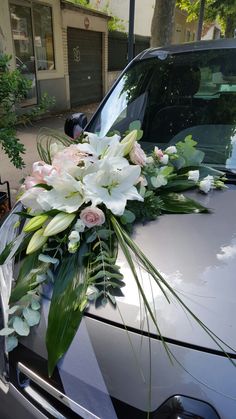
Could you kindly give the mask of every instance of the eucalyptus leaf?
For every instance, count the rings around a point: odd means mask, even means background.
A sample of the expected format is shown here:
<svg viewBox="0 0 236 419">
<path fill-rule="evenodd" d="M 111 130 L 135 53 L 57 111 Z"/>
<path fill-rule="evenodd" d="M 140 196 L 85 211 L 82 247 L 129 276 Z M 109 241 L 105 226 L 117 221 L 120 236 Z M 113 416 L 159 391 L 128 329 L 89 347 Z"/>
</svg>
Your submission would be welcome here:
<svg viewBox="0 0 236 419">
<path fill-rule="evenodd" d="M 113 233 L 111 230 L 107 229 L 99 229 L 101 230 L 97 230 L 97 236 L 101 239 L 105 240 L 109 238 Z"/>
<path fill-rule="evenodd" d="M 42 262 L 54 264 L 57 264 L 59 261 L 59 259 L 51 257 L 48 255 L 46 255 L 42 253 L 40 253 L 38 257 L 38 260 Z"/>
<path fill-rule="evenodd" d="M 102 306 L 105 307 L 107 305 L 108 301 L 109 300 L 105 297 L 104 297 L 101 302 Z"/>
<path fill-rule="evenodd" d="M 122 224 L 134 223 L 132 222 L 134 222 L 136 217 L 135 218 L 135 214 L 131 211 L 129 210 L 125 210 L 122 216 L 121 215 L 121 220 Z"/>
<path fill-rule="evenodd" d="M 15 332 L 14 328 L 13 328 L 6 327 L 0 330 L 0 336 L 8 336 Z"/>
<path fill-rule="evenodd" d="M 91 243 L 95 241 L 97 237 L 97 232 L 95 231 L 93 231 L 92 234 L 89 235 L 86 240 L 86 243 Z"/>
<path fill-rule="evenodd" d="M 28 325 L 26 321 L 24 321 L 21 317 L 17 316 L 16 316 L 13 322 L 13 327 L 16 333 L 21 336 L 28 336 L 30 331 L 29 325 Z"/>
<path fill-rule="evenodd" d="M 18 346 L 18 340 L 16 336 L 9 336 L 8 338 L 7 336 L 6 342 L 6 346 L 7 352 L 10 352 Z"/>
<path fill-rule="evenodd" d="M 34 310 L 28 307 L 23 310 L 23 315 L 25 319 L 30 327 L 37 325 L 40 321 L 40 315 L 39 311 Z"/>
<path fill-rule="evenodd" d="M 39 310 L 41 306 L 38 300 L 34 298 L 31 303 L 31 306 L 32 310 Z"/>
<path fill-rule="evenodd" d="M 20 307 L 19 305 L 15 305 L 13 306 L 7 310 L 7 313 L 10 315 L 14 314 Z"/>
<path fill-rule="evenodd" d="M 135 130 L 140 130 L 141 128 L 141 121 L 139 120 L 134 120 L 136 121 L 132 121 L 129 125 L 129 129 L 130 131 Z"/>
</svg>

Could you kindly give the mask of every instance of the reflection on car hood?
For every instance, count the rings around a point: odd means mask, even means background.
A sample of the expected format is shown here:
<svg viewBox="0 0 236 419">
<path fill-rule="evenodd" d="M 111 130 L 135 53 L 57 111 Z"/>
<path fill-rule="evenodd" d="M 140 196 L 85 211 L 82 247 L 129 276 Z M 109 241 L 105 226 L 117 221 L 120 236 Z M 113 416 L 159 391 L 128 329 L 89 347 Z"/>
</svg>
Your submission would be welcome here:
<svg viewBox="0 0 236 419">
<path fill-rule="evenodd" d="M 226 191 L 213 191 L 207 195 L 193 192 L 187 194 L 212 210 L 212 214 L 170 214 L 161 216 L 155 221 L 135 226 L 133 237 L 139 247 L 193 312 L 219 337 L 236 349 L 236 301 L 235 297 L 236 285 L 235 275 L 236 265 L 236 186 L 230 185 Z M 170 305 L 166 300 L 161 291 L 151 278 L 148 273 L 137 267 L 138 272 L 149 302 L 155 311 L 157 321 L 163 336 L 178 342 L 188 343 L 207 348 L 218 349 L 216 345 L 201 328 L 180 306 L 172 296 Z M 147 324 L 144 307 L 140 302 L 140 298 L 135 281 L 125 260 L 124 256 L 120 251 L 117 262 L 121 267 L 126 285 L 123 289 L 124 297 L 117 298 L 119 310 L 109 304 L 105 307 L 95 307 L 91 304 L 88 314 L 121 325 L 125 324 L 129 327 L 137 330 L 145 330 L 157 335 L 156 326 L 149 320 L 149 329 Z M 47 315 L 42 317 L 41 325 L 37 330 L 41 337 L 45 334 Z M 29 346 L 33 345 L 34 337 L 30 336 L 27 340 Z"/>
<path fill-rule="evenodd" d="M 191 196 L 212 210 L 212 214 L 162 215 L 158 220 L 136 227 L 133 237 L 141 249 L 173 288 L 188 306 L 216 335 L 236 349 L 236 327 L 235 323 L 236 311 L 236 302 L 235 298 L 236 284 L 235 274 L 236 266 L 236 186 L 231 186 L 227 191 L 214 191 L 205 196 L 191 192 Z M 147 273 L 138 267 L 138 271 L 150 303 L 155 308 L 156 318 L 164 337 L 205 347 L 219 349 L 207 335 L 179 305 L 172 297 L 170 305 L 166 300 L 161 291 Z M 91 307 L 89 313 L 122 324 L 123 320 L 127 326 L 148 331 L 143 304 L 140 305 L 140 300 L 136 285 L 123 255 L 119 253 L 118 263 L 122 268 L 126 285 L 123 289 L 125 297 L 118 298 L 120 311 L 110 306 L 97 308 Z M 155 325 L 149 322 L 149 326 L 152 333 L 157 333 Z"/>
</svg>

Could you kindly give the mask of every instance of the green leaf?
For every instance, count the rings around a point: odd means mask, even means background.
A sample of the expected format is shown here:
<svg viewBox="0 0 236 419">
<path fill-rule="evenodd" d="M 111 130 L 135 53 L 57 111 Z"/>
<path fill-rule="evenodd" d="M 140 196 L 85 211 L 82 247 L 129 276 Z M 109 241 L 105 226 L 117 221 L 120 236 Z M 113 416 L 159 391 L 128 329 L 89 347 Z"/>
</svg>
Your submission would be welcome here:
<svg viewBox="0 0 236 419">
<path fill-rule="evenodd" d="M 5 246 L 5 247 L 1 254 L 0 255 L 0 265 L 3 265 L 10 253 L 14 246 L 14 241 L 13 241 L 9 243 Z"/>
<path fill-rule="evenodd" d="M 28 325 L 26 321 L 22 320 L 22 318 L 17 316 L 14 319 L 13 323 L 13 327 L 16 333 L 21 336 L 28 336 L 30 331 L 29 325 Z"/>
<path fill-rule="evenodd" d="M 196 149 L 196 146 L 197 142 L 193 140 L 191 134 L 184 139 L 184 141 L 177 142 L 176 145 L 177 151 L 179 156 L 183 158 L 185 160 L 184 167 L 193 166 L 199 166 L 202 162 L 204 158 L 204 152 L 201 151 Z M 173 160 L 173 165 L 175 164 Z"/>
<path fill-rule="evenodd" d="M 40 250 L 36 252 L 29 255 L 25 257 L 23 262 L 22 262 L 17 280 L 17 284 L 26 278 L 29 273 L 35 268 L 39 265 L 38 257 L 40 253 Z"/>
<path fill-rule="evenodd" d="M 86 240 L 86 243 L 91 243 L 95 241 L 97 237 L 97 232 L 95 231 L 93 231 L 92 234 L 89 235 Z"/>
<path fill-rule="evenodd" d="M 30 327 L 37 325 L 40 321 L 40 316 L 41 318 L 39 311 L 36 311 L 27 307 L 23 310 L 23 315 L 29 326 L 32 326 Z"/>
<path fill-rule="evenodd" d="M 10 335 L 15 332 L 14 328 L 4 327 L 6 328 L 1 329 L 0 332 L 0 336 L 6 336 Z"/>
<path fill-rule="evenodd" d="M 17 347 L 18 343 L 18 340 L 16 336 L 9 336 L 8 338 L 7 336 L 6 342 L 6 346 L 7 352 L 10 352 Z"/>
<path fill-rule="evenodd" d="M 48 185 L 44 183 L 41 183 L 34 185 L 35 188 L 39 187 L 37 188 L 42 188 L 49 191 L 50 190 L 52 189 L 52 186 Z"/>
<path fill-rule="evenodd" d="M 123 275 L 120 273 L 116 273 L 110 272 L 106 270 L 101 270 L 95 275 L 90 277 L 91 282 L 92 281 L 96 281 L 98 279 L 107 277 L 108 278 L 123 279 Z"/>
<path fill-rule="evenodd" d="M 16 214 L 24 218 L 32 218 L 35 216 L 33 215 L 32 215 L 24 211 L 18 211 L 13 213 Z"/>
<path fill-rule="evenodd" d="M 135 218 L 135 214 L 131 211 L 129 210 L 125 210 L 122 216 L 121 215 L 121 220 L 122 224 L 127 224 L 132 223 L 134 222 L 136 217 Z"/>
<path fill-rule="evenodd" d="M 199 203 L 181 194 L 174 193 L 171 193 L 163 195 L 162 196 L 163 205 L 162 210 L 163 212 L 176 213 L 188 214 L 191 213 L 208 213 L 209 211 L 210 210 L 203 206 Z"/>
<path fill-rule="evenodd" d="M 31 303 L 31 306 L 32 310 L 39 310 L 41 306 L 38 300 L 34 298 Z"/>
<path fill-rule="evenodd" d="M 40 255 L 39 253 L 38 259 L 39 261 L 51 264 L 57 264 L 59 261 L 59 259 L 50 257 L 51 256 L 46 255 L 41 253 Z"/>
<path fill-rule="evenodd" d="M 130 131 L 135 130 L 140 130 L 141 128 L 141 122 L 140 120 L 136 120 L 132 122 L 131 122 L 129 126 L 129 129 Z"/>
<path fill-rule="evenodd" d="M 203 165 L 202 165 L 197 169 L 199 169 L 200 175 L 200 179 L 201 179 L 209 175 L 211 175 L 215 177 L 221 177 L 225 175 L 225 173 L 216 169 L 213 168 L 209 166 Z"/>
<path fill-rule="evenodd" d="M 103 229 L 105 228 L 98 230 L 97 231 L 97 236 L 101 239 L 106 240 L 114 233 L 111 230 L 107 229 Z"/>
<path fill-rule="evenodd" d="M 75 335 L 81 321 L 83 312 L 79 310 L 77 290 L 78 290 L 80 283 L 80 278 L 78 272 L 81 271 L 82 267 L 78 266 L 78 256 L 75 254 L 68 257 L 65 257 L 61 263 L 54 285 L 53 294 L 51 302 L 48 320 L 48 325 L 46 337 L 46 342 L 48 353 L 48 368 L 49 376 L 51 376 L 58 361 L 62 357 L 69 347 Z M 80 296 L 82 301 L 84 296 Z"/>
<path fill-rule="evenodd" d="M 179 192 L 188 190 L 194 188 L 196 188 L 196 182 L 185 179 L 172 179 L 174 180 L 169 180 L 167 185 L 163 186 L 162 189 L 163 191 L 167 191 Z"/>
<path fill-rule="evenodd" d="M 7 310 L 7 313 L 10 315 L 14 314 L 20 307 L 19 305 L 15 305 L 13 306 Z"/>
<path fill-rule="evenodd" d="M 40 275 L 44 275 L 46 272 L 48 268 L 48 264 L 44 263 L 41 263 L 41 265 L 35 268 L 32 264 L 32 268 L 28 271 L 26 267 L 22 267 L 22 271 L 20 271 L 21 276 L 19 276 L 16 284 L 12 291 L 10 299 L 10 303 L 14 303 L 18 301 L 30 291 L 31 291 L 39 286 L 39 280 Z M 27 268 L 29 269 L 30 266 L 32 261 L 29 261 Z M 32 254 L 27 257 L 24 262 L 26 263 L 26 259 L 35 254 Z M 22 275 L 23 270 L 26 274 L 27 275 L 23 276 Z M 48 277 L 45 275 L 44 280 Z"/>
</svg>

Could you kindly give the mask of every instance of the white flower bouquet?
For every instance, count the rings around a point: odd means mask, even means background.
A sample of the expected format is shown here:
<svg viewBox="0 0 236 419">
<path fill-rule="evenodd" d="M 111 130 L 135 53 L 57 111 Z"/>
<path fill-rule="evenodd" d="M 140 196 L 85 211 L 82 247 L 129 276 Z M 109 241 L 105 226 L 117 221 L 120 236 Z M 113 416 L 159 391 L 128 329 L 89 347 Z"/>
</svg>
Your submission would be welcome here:
<svg viewBox="0 0 236 419">
<path fill-rule="evenodd" d="M 205 193 L 214 188 L 224 188 L 223 173 L 202 164 L 204 153 L 196 149 L 196 142 L 189 136 L 182 142 L 163 150 L 155 147 L 150 156 L 146 155 L 138 142 L 142 135 L 139 122 L 131 124 L 131 130 L 122 140 L 118 134 L 101 138 L 91 133 L 85 133 L 76 140 L 51 133 L 50 138 L 44 134 L 39 135 L 38 149 L 41 160 L 33 164 L 32 174 L 25 179 L 19 199 L 23 206 L 23 211 L 19 212 L 20 222 L 18 233 L 22 235 L 22 239 L 10 242 L 0 256 L 0 265 L 13 257 L 20 266 L 18 276 L 11 292 L 8 324 L 0 333 L 7 336 L 8 351 L 14 349 L 18 342 L 18 336 L 27 336 L 31 328 L 40 322 L 40 294 L 43 284 L 50 283 L 53 289 L 48 320 L 46 342 L 48 353 L 48 369 L 51 376 L 58 361 L 67 350 L 78 328 L 84 312 L 90 304 L 99 302 L 104 306 L 109 302 L 115 306 L 117 293 L 124 285 L 123 277 L 116 263 L 118 245 L 122 250 L 131 270 L 147 312 L 160 334 L 156 318 L 148 302 L 133 261 L 133 255 L 137 259 L 141 266 L 146 269 L 168 299 L 167 290 L 204 329 L 216 341 L 215 336 L 188 308 L 139 248 L 131 237 L 132 227 L 135 222 L 146 222 L 155 219 L 163 213 L 193 213 L 208 212 L 208 208 L 182 194 L 185 190 L 197 188 Z M 167 351 L 169 346 L 163 341 Z"/>
</svg>

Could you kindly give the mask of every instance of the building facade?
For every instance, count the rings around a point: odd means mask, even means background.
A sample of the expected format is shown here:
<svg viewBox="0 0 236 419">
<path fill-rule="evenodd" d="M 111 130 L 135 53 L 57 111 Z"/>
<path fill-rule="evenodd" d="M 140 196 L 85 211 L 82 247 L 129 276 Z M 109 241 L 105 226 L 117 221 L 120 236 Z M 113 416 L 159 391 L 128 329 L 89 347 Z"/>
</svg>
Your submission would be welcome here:
<svg viewBox="0 0 236 419">
<path fill-rule="evenodd" d="M 107 39 L 108 31 L 107 24 L 109 17 L 103 13 L 78 6 L 74 6 L 70 2 L 57 0 L 0 0 L 0 52 L 5 53 L 12 56 L 11 64 L 12 68 L 18 68 L 31 82 L 31 91 L 22 105 L 29 106 L 36 105 L 45 92 L 56 99 L 55 109 L 62 110 L 85 103 L 100 101 L 107 89 L 107 65 L 108 43 Z"/>
<path fill-rule="evenodd" d="M 151 37 L 151 24 L 154 10 L 155 0 L 135 0 L 135 14 L 134 31 L 136 35 L 147 37 Z M 173 32 L 173 36 L 172 43 L 180 43 L 192 41 L 196 39 L 197 26 L 197 22 L 187 22 L 187 13 L 176 8 L 175 13 L 175 26 Z M 111 14 L 123 20 L 124 27 L 126 32 L 128 31 L 129 9 L 129 0 L 89 0 L 89 2 L 92 6 L 98 10 L 110 10 Z"/>
</svg>

